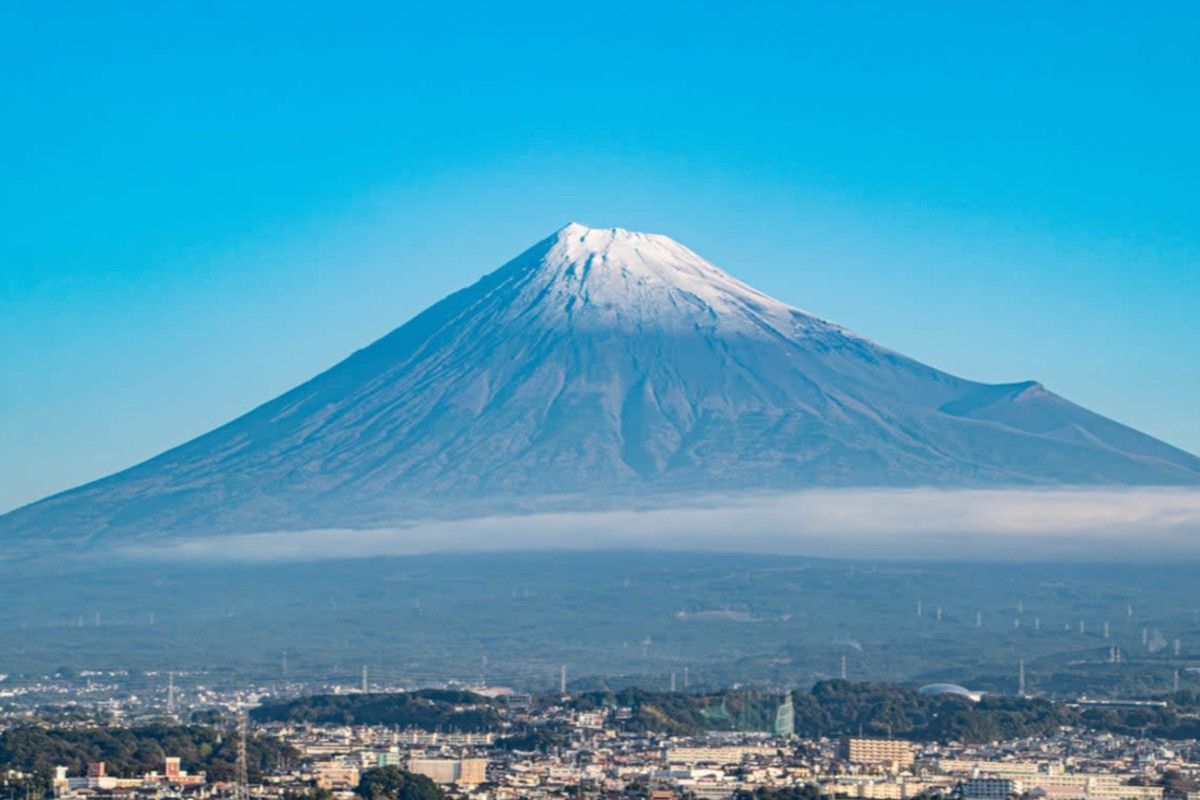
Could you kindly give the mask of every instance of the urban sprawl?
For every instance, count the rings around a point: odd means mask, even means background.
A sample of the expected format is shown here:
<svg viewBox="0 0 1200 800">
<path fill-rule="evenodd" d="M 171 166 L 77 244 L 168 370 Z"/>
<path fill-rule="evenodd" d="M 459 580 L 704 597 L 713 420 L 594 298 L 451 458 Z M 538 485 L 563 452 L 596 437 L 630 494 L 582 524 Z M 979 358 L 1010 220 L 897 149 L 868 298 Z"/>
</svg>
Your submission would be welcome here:
<svg viewBox="0 0 1200 800">
<path fill-rule="evenodd" d="M 0 755 L 10 760 L 0 778 L 0 798 L 32 797 L 39 792 L 64 800 L 142 800 L 170 798 L 294 799 L 362 796 L 365 776 L 391 768 L 428 778 L 440 796 L 484 800 L 573 797 L 720 798 L 842 797 L 891 799 L 948 797 L 987 800 L 1042 797 L 1057 800 L 1200 800 L 1200 744 L 1195 740 L 1162 739 L 1067 727 L 1042 735 L 984 743 L 920 742 L 871 734 L 806 738 L 793 734 L 791 696 L 785 694 L 768 732 L 714 731 L 690 736 L 630 729 L 631 708 L 612 704 L 581 711 L 568 695 L 549 699 L 498 689 L 481 690 L 498 720 L 494 729 L 469 732 L 394 726 L 298 721 L 260 721 L 245 712 L 260 700 L 251 694 L 196 691 L 188 698 L 202 710 L 185 707 L 171 688 L 170 707 L 153 719 L 136 695 L 89 707 L 44 705 L 46 686 L 37 690 L 0 690 L 4 711 Z M 162 736 L 161 765 L 134 775 L 98 759 L 52 766 L 44 776 L 22 770 L 14 742 L 34 728 L 55 729 L 60 736 L 86 736 L 87 732 L 139 729 Z M 236 753 L 234 773 L 211 774 L 168 750 L 171 726 L 207 723 L 223 731 L 216 740 Z M 275 765 L 247 767 L 247 751 L 269 740 L 288 754 Z"/>
</svg>

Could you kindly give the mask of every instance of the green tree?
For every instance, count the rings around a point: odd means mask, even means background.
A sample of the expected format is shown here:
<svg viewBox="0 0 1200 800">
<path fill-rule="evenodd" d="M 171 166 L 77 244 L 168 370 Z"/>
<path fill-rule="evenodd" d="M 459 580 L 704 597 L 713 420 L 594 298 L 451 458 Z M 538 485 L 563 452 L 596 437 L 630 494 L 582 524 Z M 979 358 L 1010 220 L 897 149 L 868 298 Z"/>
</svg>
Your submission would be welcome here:
<svg viewBox="0 0 1200 800">
<path fill-rule="evenodd" d="M 355 792 L 365 800 L 444 800 L 446 794 L 427 777 L 408 772 L 395 765 L 364 771 Z"/>
<path fill-rule="evenodd" d="M 735 800 L 820 800 L 821 796 L 820 788 L 813 785 L 804 785 L 802 786 L 776 787 L 759 787 L 752 790 L 739 790 L 735 795 Z"/>
<path fill-rule="evenodd" d="M 332 791 L 328 789 L 317 787 L 311 787 L 303 790 L 285 790 L 283 794 L 283 800 L 333 800 L 334 795 Z"/>
</svg>

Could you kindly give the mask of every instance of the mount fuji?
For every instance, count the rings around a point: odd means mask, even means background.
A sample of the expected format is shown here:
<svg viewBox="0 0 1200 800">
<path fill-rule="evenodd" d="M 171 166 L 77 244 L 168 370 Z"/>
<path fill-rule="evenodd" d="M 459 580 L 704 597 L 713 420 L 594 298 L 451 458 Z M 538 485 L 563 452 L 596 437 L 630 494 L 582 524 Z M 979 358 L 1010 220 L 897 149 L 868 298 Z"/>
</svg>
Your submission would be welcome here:
<svg viewBox="0 0 1200 800">
<path fill-rule="evenodd" d="M 48 540 L 73 544 L 218 533 L 372 527 L 404 520 L 553 507 L 609 507 L 689 494 L 843 486 L 1200 485 L 1200 459 L 1067 401 L 1034 382 L 992 385 L 966 380 L 932 368 L 757 291 L 665 236 L 570 224 L 332 368 L 216 430 L 117 474 L 37 502 L 0 517 L 0 541 Z"/>
</svg>

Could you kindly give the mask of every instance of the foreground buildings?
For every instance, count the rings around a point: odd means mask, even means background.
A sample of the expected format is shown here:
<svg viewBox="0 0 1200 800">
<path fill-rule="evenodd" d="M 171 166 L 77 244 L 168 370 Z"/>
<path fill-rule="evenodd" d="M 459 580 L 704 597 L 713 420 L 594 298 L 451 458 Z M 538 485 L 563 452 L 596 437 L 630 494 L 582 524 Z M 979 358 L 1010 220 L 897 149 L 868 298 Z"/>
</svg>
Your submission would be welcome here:
<svg viewBox="0 0 1200 800">
<path fill-rule="evenodd" d="M 968 800 L 1008 800 L 1013 797 L 1065 800 L 1200 800 L 1200 742 L 1134 738 L 1067 728 L 1052 736 L 971 745 L 922 743 L 883 738 L 810 739 L 765 733 L 713 733 L 691 737 L 625 731 L 630 710 L 618 708 L 582 711 L 515 702 L 505 706 L 501 733 L 460 733 L 383 727 L 277 723 L 251 728 L 250 736 L 272 736 L 289 745 L 296 754 L 291 762 L 241 785 L 237 780 L 214 780 L 197 769 L 190 772 L 169 752 L 161 768 L 139 775 L 113 775 L 103 762 L 90 763 L 85 774 L 73 775 L 63 766 L 53 776 L 52 793 L 59 800 L 164 800 L 168 798 L 300 800 L 321 789 L 349 799 L 364 771 L 393 765 L 428 777 L 453 797 L 474 800 L 545 800 L 580 797 L 724 800 L 763 790 L 815 787 L 822 796 L 882 800 L 941 797 Z"/>
<path fill-rule="evenodd" d="M 1018 796 L 1066 800 L 1200 800 L 1172 793 L 1162 785 L 1169 774 L 1200 779 L 1200 743 L 1170 742 L 1066 731 L 1054 737 L 971 745 L 941 745 L 866 738 L 812 740 L 756 734 L 715 734 L 693 738 L 627 733 L 606 727 L 579 726 L 577 716 L 563 711 L 531 722 L 570 730 L 566 743 L 538 753 L 504 749 L 495 742 L 373 728 L 277 726 L 275 734 L 295 744 L 315 774 L 334 775 L 339 768 L 363 769 L 376 764 L 397 764 L 429 777 L 455 795 L 481 800 L 575 797 L 691 797 L 721 800 L 759 789 L 815 785 L 824 796 L 888 800 L 941 796 L 981 800 L 1005 800 Z M 323 785 L 349 792 L 354 782 L 348 779 Z"/>
</svg>

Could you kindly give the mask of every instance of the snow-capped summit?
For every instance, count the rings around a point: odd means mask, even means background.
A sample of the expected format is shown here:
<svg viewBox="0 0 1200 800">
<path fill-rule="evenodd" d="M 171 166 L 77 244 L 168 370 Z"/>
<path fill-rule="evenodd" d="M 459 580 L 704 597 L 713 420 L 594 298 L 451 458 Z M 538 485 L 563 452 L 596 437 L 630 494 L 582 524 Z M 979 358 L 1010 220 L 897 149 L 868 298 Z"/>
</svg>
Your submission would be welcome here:
<svg viewBox="0 0 1200 800">
<path fill-rule="evenodd" d="M 97 540 L 123 537 L 386 525 L 421 516 L 478 513 L 534 507 L 608 506 L 680 493 L 875 485 L 1200 484 L 1200 459 L 1072 404 L 1033 382 L 992 385 L 963 380 L 903 356 L 755 290 L 666 236 L 570 224 L 322 374 L 226 425 L 138 466 L 0 517 L 0 537 Z"/>
<path fill-rule="evenodd" d="M 525 283 L 517 298 L 518 308 L 535 302 L 540 313 L 555 317 L 560 310 L 574 327 L 633 324 L 643 329 L 682 330 L 736 326 L 765 335 L 776 327 L 783 333 L 793 328 L 793 317 L 802 313 L 744 284 L 666 235 L 633 232 L 618 228 L 594 229 L 572 222 L 504 269 Z"/>
<path fill-rule="evenodd" d="M 631 232 L 621 228 L 591 229 L 576 223 L 570 223 L 555 234 L 553 246 L 541 260 L 546 268 L 574 281 L 581 294 L 586 294 L 591 287 L 611 287 L 617 282 L 645 287 L 648 291 L 665 290 L 674 293 L 689 292 L 709 305 L 724 311 L 737 311 L 748 307 L 786 314 L 791 310 L 788 306 L 742 283 L 666 235 Z"/>
</svg>

